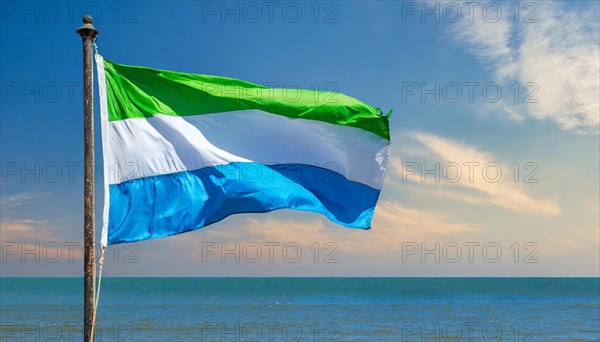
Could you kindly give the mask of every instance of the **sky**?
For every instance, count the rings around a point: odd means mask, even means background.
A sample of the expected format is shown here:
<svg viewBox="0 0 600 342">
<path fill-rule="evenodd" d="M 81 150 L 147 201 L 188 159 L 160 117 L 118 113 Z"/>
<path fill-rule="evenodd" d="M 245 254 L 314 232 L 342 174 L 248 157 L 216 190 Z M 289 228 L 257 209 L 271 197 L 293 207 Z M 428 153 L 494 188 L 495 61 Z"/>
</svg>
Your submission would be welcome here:
<svg viewBox="0 0 600 342">
<path fill-rule="evenodd" d="M 338 1 L 312 2 L 133 1 L 113 2 L 1 2 L 0 14 L 0 172 L 0 276 L 82 276 L 83 202 L 82 54 L 80 37 L 75 33 L 84 14 L 91 14 L 99 34 L 97 44 L 102 56 L 119 63 L 179 71 L 232 77 L 270 86 L 327 90 L 345 93 L 387 111 L 392 108 L 390 164 L 370 231 L 338 227 L 319 214 L 282 209 L 268 214 L 238 214 L 203 229 L 173 237 L 107 247 L 104 276 L 599 276 L 600 268 L 600 140 L 600 50 L 599 3 L 594 1 L 484 2 Z M 96 85 L 96 228 L 99 241 L 103 200 L 101 146 Z"/>
</svg>

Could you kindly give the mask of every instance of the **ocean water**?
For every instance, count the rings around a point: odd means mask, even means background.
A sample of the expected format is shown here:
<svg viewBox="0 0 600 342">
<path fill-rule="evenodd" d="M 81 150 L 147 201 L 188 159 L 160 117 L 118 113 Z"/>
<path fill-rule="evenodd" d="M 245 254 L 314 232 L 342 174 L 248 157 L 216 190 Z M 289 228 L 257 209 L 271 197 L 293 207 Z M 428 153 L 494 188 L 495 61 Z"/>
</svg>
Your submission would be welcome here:
<svg viewBox="0 0 600 342">
<path fill-rule="evenodd" d="M 103 278 L 97 318 L 96 341 L 600 341 L 600 278 Z M 0 341 L 80 341 L 82 337 L 82 278 L 0 278 Z"/>
</svg>

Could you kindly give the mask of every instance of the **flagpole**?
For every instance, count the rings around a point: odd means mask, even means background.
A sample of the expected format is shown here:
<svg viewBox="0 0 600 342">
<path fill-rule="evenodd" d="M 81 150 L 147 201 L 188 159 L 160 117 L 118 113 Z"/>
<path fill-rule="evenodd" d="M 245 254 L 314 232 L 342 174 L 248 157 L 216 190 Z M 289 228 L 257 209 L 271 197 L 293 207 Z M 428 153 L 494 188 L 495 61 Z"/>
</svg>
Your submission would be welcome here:
<svg viewBox="0 0 600 342">
<path fill-rule="evenodd" d="M 98 32 L 92 24 L 92 20 L 91 16 L 87 15 L 83 17 L 84 25 L 77 29 L 77 33 L 82 37 L 83 51 L 84 91 L 84 115 L 83 119 L 84 123 L 84 330 L 84 342 L 93 342 L 93 316 L 95 280 L 94 206 L 94 139 L 93 94 L 92 45 Z"/>
</svg>

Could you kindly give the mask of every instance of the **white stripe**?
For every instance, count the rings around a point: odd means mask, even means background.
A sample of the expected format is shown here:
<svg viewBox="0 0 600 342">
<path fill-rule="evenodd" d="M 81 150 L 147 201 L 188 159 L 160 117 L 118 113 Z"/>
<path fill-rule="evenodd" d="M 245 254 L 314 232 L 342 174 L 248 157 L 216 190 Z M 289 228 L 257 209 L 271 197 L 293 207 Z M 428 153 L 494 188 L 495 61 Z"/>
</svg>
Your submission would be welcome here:
<svg viewBox="0 0 600 342">
<path fill-rule="evenodd" d="M 98 85 L 100 101 L 101 134 L 102 140 L 103 166 L 104 188 L 103 218 L 103 222 L 101 238 L 101 246 L 107 247 L 107 235 L 110 197 L 109 194 L 109 170 L 107 166 L 110 158 L 110 148 L 108 136 L 109 134 L 109 130 L 106 89 L 105 71 L 103 57 L 96 52 L 95 56 L 98 75 Z"/>
<path fill-rule="evenodd" d="M 289 163 L 315 165 L 333 170 L 352 180 L 380 189 L 388 158 L 388 141 L 370 132 L 358 128 L 331 124 L 314 120 L 292 119 L 255 110 L 241 111 L 181 117 L 157 114 L 147 119 L 129 119 L 109 122 L 109 140 L 113 149 L 110 154 L 111 184 L 137 178 L 199 169 L 203 167 L 237 161 L 247 162 L 252 161 L 267 164 L 284 164 Z"/>
</svg>

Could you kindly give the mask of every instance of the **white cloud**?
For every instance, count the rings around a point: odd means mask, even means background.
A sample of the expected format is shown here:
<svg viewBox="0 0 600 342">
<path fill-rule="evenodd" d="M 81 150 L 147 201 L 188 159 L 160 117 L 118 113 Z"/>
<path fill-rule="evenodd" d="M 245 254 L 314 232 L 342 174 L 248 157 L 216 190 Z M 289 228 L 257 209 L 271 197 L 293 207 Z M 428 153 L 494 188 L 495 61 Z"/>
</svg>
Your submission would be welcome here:
<svg viewBox="0 0 600 342">
<path fill-rule="evenodd" d="M 426 150 L 433 162 L 426 162 L 425 166 L 429 169 L 434 169 L 435 162 L 441 163 L 436 172 L 441 181 L 437 183 L 431 175 L 423 180 L 423 168 L 420 163 L 416 165 L 419 169 L 414 172 L 409 168 L 407 160 L 403 163 L 398 159 L 392 159 L 391 164 L 395 173 L 404 179 L 437 187 L 434 191 L 428 192 L 432 195 L 444 198 L 457 200 L 472 204 L 499 206 L 513 211 L 554 216 L 558 215 L 561 211 L 556 201 L 534 197 L 526 193 L 522 185 L 515 182 L 507 166 L 489 153 L 460 142 L 425 133 L 414 132 L 407 134 L 420 143 L 423 150 L 417 154 L 422 156 Z M 446 171 L 449 180 L 442 179 L 444 175 L 443 168 L 449 165 L 456 165 Z M 483 172 L 485 165 L 493 165 L 492 171 Z M 501 167 L 502 176 L 496 177 L 496 167 Z M 458 169 L 460 173 L 454 173 Z"/>
<path fill-rule="evenodd" d="M 460 20 L 454 25 L 450 26 L 450 32 L 455 43 L 466 45 L 475 56 L 483 60 L 493 62 L 492 68 L 498 78 L 503 79 L 514 74 L 515 70 L 513 52 L 510 45 L 512 30 L 510 17 L 503 15 L 499 15 L 497 20 L 485 11 L 482 10 L 481 6 L 474 6 L 470 8 L 463 5 Z"/>
<path fill-rule="evenodd" d="M 502 4 L 502 17 L 498 20 L 491 20 L 482 14 L 481 7 L 471 16 L 463 15 L 460 21 L 450 26 L 450 33 L 454 42 L 463 45 L 481 61 L 483 66 L 492 72 L 495 77 L 495 81 L 507 87 L 505 93 L 510 94 L 509 87 L 518 81 L 520 96 L 516 104 L 513 100 L 503 100 L 498 104 L 511 119 L 522 120 L 524 115 L 539 119 L 550 119 L 559 124 L 561 128 L 582 133 L 598 133 L 600 122 L 600 44 L 598 37 L 600 30 L 597 2 L 590 2 L 580 7 L 573 4 L 561 4 L 550 1 L 534 3 L 529 7 L 510 2 Z M 519 17 L 515 16 L 515 6 L 520 7 Z M 469 8 L 465 6 L 462 13 L 468 13 Z"/>
<path fill-rule="evenodd" d="M 47 196 L 50 193 L 39 193 L 23 192 L 14 195 L 6 196 L 0 198 L 0 205 L 9 207 L 20 206 L 26 202 L 35 199 Z"/>
<path fill-rule="evenodd" d="M 600 47 L 598 39 L 599 29 L 597 10 L 581 11 L 566 10 L 554 4 L 545 4 L 539 8 L 541 17 L 539 23 L 526 25 L 523 34 L 523 42 L 519 48 L 519 78 L 521 83 L 534 82 L 540 87 L 537 96 L 539 102 L 528 105 L 529 114 L 538 119 L 553 119 L 565 129 L 570 130 L 598 132 L 600 121 Z"/>
</svg>

